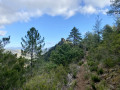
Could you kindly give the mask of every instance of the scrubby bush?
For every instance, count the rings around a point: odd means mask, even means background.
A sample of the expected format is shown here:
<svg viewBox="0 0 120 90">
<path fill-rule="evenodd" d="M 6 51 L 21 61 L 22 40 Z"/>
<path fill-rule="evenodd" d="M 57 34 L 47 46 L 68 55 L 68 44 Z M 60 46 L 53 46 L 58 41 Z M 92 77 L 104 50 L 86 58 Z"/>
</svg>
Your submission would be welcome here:
<svg viewBox="0 0 120 90">
<path fill-rule="evenodd" d="M 97 74 L 103 74 L 103 72 L 104 72 L 102 68 L 100 68 L 97 70 Z"/>
<path fill-rule="evenodd" d="M 83 50 L 79 47 L 77 46 L 75 46 L 71 48 L 70 53 L 70 58 L 72 61 L 73 62 L 77 62 L 78 63 L 84 56 Z"/>
<path fill-rule="evenodd" d="M 24 90 L 56 90 L 54 89 L 58 87 L 55 86 L 57 86 L 55 82 L 52 81 L 54 81 L 53 76 L 54 78 L 54 74 L 51 75 L 46 73 L 45 74 L 39 75 L 34 77 L 24 85 Z"/>
<path fill-rule="evenodd" d="M 71 88 L 70 90 L 74 90 L 74 88 L 77 84 L 77 81 L 75 79 L 72 83 Z"/>
<path fill-rule="evenodd" d="M 25 65 L 26 59 L 21 57 L 19 58 L 15 57 L 17 56 L 15 55 L 10 52 L 5 52 L 7 53 L 1 53 L 2 55 L 2 59 L 1 57 L 0 64 L 1 64 L 0 67 L 0 89 L 2 90 L 6 90 L 17 89 L 21 87 L 25 81 L 26 80 L 25 78 L 25 74 L 26 70 Z"/>
<path fill-rule="evenodd" d="M 92 74 L 91 76 L 91 80 L 96 83 L 96 82 L 100 82 L 100 78 L 96 75 Z"/>
<path fill-rule="evenodd" d="M 57 68 L 57 65 L 51 62 L 47 62 L 49 63 L 46 63 L 44 67 L 45 71 L 45 72 L 49 72 L 53 69 Z"/>
<path fill-rule="evenodd" d="M 78 65 L 81 66 L 84 62 L 83 61 L 79 61 Z"/>
<path fill-rule="evenodd" d="M 98 67 L 98 62 L 96 62 L 91 60 L 89 61 L 88 59 L 87 63 L 88 61 L 88 65 L 91 72 L 93 71 L 97 71 Z"/>
<path fill-rule="evenodd" d="M 107 82 L 104 80 L 101 81 L 101 82 L 96 85 L 96 89 L 99 90 L 109 90 L 108 85 L 107 87 Z"/>
<path fill-rule="evenodd" d="M 110 58 L 108 58 L 103 61 L 104 66 L 109 68 L 114 67 L 116 63 L 115 62 L 115 61 Z"/>
<path fill-rule="evenodd" d="M 61 65 L 57 67 L 55 71 L 56 71 L 55 77 L 57 81 L 59 81 L 60 84 L 61 82 L 61 85 L 67 84 L 67 73 L 65 69 L 62 65 Z"/>
<path fill-rule="evenodd" d="M 96 90 L 95 83 L 92 82 L 91 85 L 93 90 Z"/>
<path fill-rule="evenodd" d="M 77 47 L 73 47 L 72 45 L 68 44 L 64 44 L 60 46 L 57 46 L 55 50 L 53 50 L 50 56 L 50 61 L 54 62 L 54 63 L 59 65 L 62 64 L 63 66 L 67 66 L 69 64 L 73 62 L 78 62 L 82 57 L 83 59 L 84 53 L 83 55 L 83 50 L 81 48 Z"/>
<path fill-rule="evenodd" d="M 50 60 L 56 64 L 60 65 L 61 64 L 65 66 L 66 65 L 71 62 L 70 54 L 71 52 L 70 53 L 71 47 L 69 44 L 63 44 L 65 45 L 57 46 L 55 50 L 53 51 L 52 52 L 50 56 Z"/>
<path fill-rule="evenodd" d="M 94 66 L 95 64 L 95 62 L 91 60 L 88 60 L 87 63 L 89 66 Z"/>
<path fill-rule="evenodd" d="M 90 66 L 89 68 L 91 72 L 93 71 L 97 71 L 98 67 L 99 66 L 94 65 L 96 66 Z"/>
<path fill-rule="evenodd" d="M 77 64 L 70 64 L 69 67 L 70 71 L 69 74 L 70 72 L 73 76 L 73 78 L 77 78 L 76 77 L 78 71 L 78 67 Z"/>
<path fill-rule="evenodd" d="M 58 90 L 56 89 L 60 90 L 66 83 L 67 85 L 67 74 L 64 67 L 61 65 L 59 66 L 55 69 L 51 70 L 50 73 L 44 73 L 40 75 L 37 75 L 30 79 L 24 86 L 24 90 Z"/>
</svg>

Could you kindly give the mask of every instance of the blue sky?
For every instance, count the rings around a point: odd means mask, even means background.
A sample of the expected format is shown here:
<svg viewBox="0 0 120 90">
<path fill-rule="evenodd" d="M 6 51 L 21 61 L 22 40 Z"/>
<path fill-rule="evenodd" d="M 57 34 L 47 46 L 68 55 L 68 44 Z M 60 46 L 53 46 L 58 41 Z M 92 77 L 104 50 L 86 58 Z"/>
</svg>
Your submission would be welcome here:
<svg viewBox="0 0 120 90">
<path fill-rule="evenodd" d="M 14 48 L 21 47 L 20 41 L 21 43 L 21 37 L 24 37 L 27 33 L 27 32 L 31 27 L 35 27 L 38 30 L 42 37 L 45 37 L 45 43 L 46 43 L 45 47 L 49 48 L 59 42 L 61 38 L 67 38 L 71 30 L 74 26 L 78 28 L 81 34 L 83 35 L 88 31 L 94 31 L 92 30 L 95 23 L 95 19 L 98 14 L 102 20 L 102 27 L 106 24 L 114 25 L 113 24 L 114 20 L 112 16 L 109 16 L 105 14 L 106 10 L 107 12 L 110 4 L 109 0 L 64 0 L 43 0 L 45 1 L 39 0 L 17 0 L 19 1 L 17 3 L 16 0 L 11 0 L 11 2 L 8 0 L 0 0 L 0 38 L 9 36 L 10 34 L 11 38 L 11 43 L 5 48 Z M 20 4 L 17 6 L 18 3 Z M 13 5 L 10 4 L 15 4 Z"/>
</svg>

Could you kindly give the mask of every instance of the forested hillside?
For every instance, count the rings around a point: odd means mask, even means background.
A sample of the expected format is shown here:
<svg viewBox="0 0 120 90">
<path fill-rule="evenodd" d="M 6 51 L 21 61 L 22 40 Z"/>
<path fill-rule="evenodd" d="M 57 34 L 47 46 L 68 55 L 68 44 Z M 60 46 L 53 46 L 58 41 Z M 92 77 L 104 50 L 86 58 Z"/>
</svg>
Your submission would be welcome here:
<svg viewBox="0 0 120 90">
<path fill-rule="evenodd" d="M 117 14 L 117 17 L 114 25 L 104 25 L 104 27 L 101 27 L 102 22 L 103 18 L 102 20 L 99 15 L 97 16 L 96 17 L 96 21 L 93 27 L 93 32 L 86 32 L 84 36 L 82 36 L 80 30 L 76 27 L 71 28 L 71 30 L 67 38 L 65 38 L 61 37 L 61 40 L 54 46 L 44 53 L 43 54 L 43 49 L 45 45 L 45 38 L 41 36 L 39 32 L 35 27 L 31 27 L 27 32 L 26 35 L 21 38 L 21 45 L 22 47 L 21 52 L 21 56 L 17 58 L 17 54 L 13 54 L 12 52 L 8 51 L 5 50 L 5 45 L 6 47 L 10 43 L 10 35 L 9 37 L 5 37 L 0 40 L 0 90 L 120 90 L 120 19 L 119 21 L 120 17 L 119 18 L 120 12 L 120 1 L 118 0 L 114 0 L 116 1 L 111 4 L 111 8 L 108 13 L 108 14 L 113 16 Z M 30 58 L 30 59 L 26 58 L 26 56 Z"/>
</svg>

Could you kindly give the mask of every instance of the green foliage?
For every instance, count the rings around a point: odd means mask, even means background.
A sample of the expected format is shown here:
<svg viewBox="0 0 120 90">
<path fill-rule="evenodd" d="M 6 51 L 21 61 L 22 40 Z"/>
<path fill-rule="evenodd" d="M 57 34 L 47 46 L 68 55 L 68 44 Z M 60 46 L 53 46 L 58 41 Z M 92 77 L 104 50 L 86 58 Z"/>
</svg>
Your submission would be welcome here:
<svg viewBox="0 0 120 90">
<path fill-rule="evenodd" d="M 37 61 L 33 64 L 36 65 L 32 68 L 33 70 L 33 75 L 40 75 L 44 73 L 50 73 L 52 69 L 53 71 L 55 69 L 59 66 L 58 65 L 52 62 L 47 61 L 47 62 L 43 59 L 44 60 L 39 59 L 41 60 L 35 60 Z"/>
<path fill-rule="evenodd" d="M 25 81 L 25 72 L 26 70 L 24 66 L 26 61 L 27 60 L 21 57 L 17 59 L 15 54 L 14 56 L 11 52 L 7 52 L 3 54 L 2 52 L 2 57 L 0 59 L 0 65 L 1 63 L 0 68 L 0 88 L 1 90 L 12 89 L 16 88 L 16 89 L 21 87 Z"/>
<path fill-rule="evenodd" d="M 78 63 L 84 56 L 83 50 L 79 47 L 77 46 L 75 47 L 71 47 L 70 53 L 70 57 L 72 61 L 73 62 L 77 62 Z"/>
<path fill-rule="evenodd" d="M 24 89 L 25 90 L 34 90 L 32 89 L 39 90 L 55 90 L 56 86 L 55 82 L 54 84 L 53 81 L 53 77 L 51 75 L 47 74 L 43 74 L 43 75 L 33 77 L 30 81 L 25 84 Z M 51 77 L 51 81 L 50 79 Z M 49 79 L 49 83 L 48 81 Z"/>
<path fill-rule="evenodd" d="M 23 50 L 21 50 L 22 55 L 27 55 L 25 54 L 30 55 L 31 59 L 31 67 L 32 65 L 33 59 L 37 57 L 37 58 L 41 56 L 42 50 L 43 45 L 44 47 L 44 36 L 42 39 L 41 37 L 38 31 L 39 30 L 37 30 L 33 27 L 28 31 L 27 32 L 27 36 L 26 34 L 25 38 L 26 39 L 22 38 L 21 46 L 22 45 Z"/>
<path fill-rule="evenodd" d="M 120 48 L 119 50 L 120 46 L 120 33 L 117 32 L 112 30 L 110 26 L 105 26 L 104 30 L 103 33 L 104 31 L 104 36 L 103 41 L 97 46 L 99 47 L 94 48 L 90 50 L 89 49 L 89 54 L 87 58 L 89 61 L 88 60 L 88 64 L 90 67 L 91 72 L 93 69 L 96 69 L 90 66 L 96 65 L 93 63 L 95 62 L 91 62 L 92 60 L 96 62 L 96 61 L 101 62 L 102 62 L 102 63 L 105 67 L 110 68 L 116 66 L 118 63 L 119 65 L 120 60 L 119 62 L 120 54 Z M 97 72 L 99 73 L 98 69 Z"/>
<path fill-rule="evenodd" d="M 55 50 L 51 53 L 50 58 L 50 60 L 56 64 L 60 65 L 61 64 L 65 66 L 72 62 L 79 61 L 83 56 L 83 52 L 80 48 L 76 47 L 73 47 L 69 44 L 64 44 L 60 46 L 57 46 Z"/>
<path fill-rule="evenodd" d="M 75 80 L 73 81 L 71 87 L 67 90 L 74 90 L 75 86 L 77 85 L 77 81 Z"/>
<path fill-rule="evenodd" d="M 48 72 L 52 70 L 53 69 L 57 68 L 57 65 L 51 62 L 47 63 L 46 62 L 45 68 L 45 72 Z"/>
<path fill-rule="evenodd" d="M 97 71 L 98 67 L 99 66 L 92 66 L 89 68 L 91 72 L 93 71 Z"/>
<path fill-rule="evenodd" d="M 75 26 L 71 31 L 69 36 L 68 39 L 70 42 L 71 40 L 74 45 L 79 45 L 80 41 L 82 40 L 81 35 L 79 32 L 79 31 Z"/>
<path fill-rule="evenodd" d="M 97 85 L 96 86 L 97 90 L 109 90 L 109 88 L 107 86 L 107 82 L 104 80 L 103 80 Z"/>
<path fill-rule="evenodd" d="M 62 84 L 60 85 L 66 85 L 67 83 L 67 72 L 66 72 L 64 67 L 61 65 L 57 67 L 55 71 L 56 71 L 56 72 L 55 76 L 57 81 L 60 81 L 58 82 Z"/>
<path fill-rule="evenodd" d="M 75 70 L 73 73 L 73 78 L 76 78 L 77 72 Z"/>
<path fill-rule="evenodd" d="M 99 68 L 97 71 L 98 76 L 99 74 L 103 74 L 104 72 L 102 68 Z"/>
<path fill-rule="evenodd" d="M 65 44 L 61 46 L 59 46 L 55 49 L 57 50 L 54 50 L 50 56 L 50 60 L 54 62 L 56 64 L 60 65 L 61 64 L 65 66 L 66 65 L 71 62 L 70 59 L 70 50 L 71 48 L 69 44 Z"/>
<path fill-rule="evenodd" d="M 91 85 L 93 90 L 96 90 L 95 83 L 92 83 Z"/>
<path fill-rule="evenodd" d="M 105 66 L 106 67 L 110 68 L 115 66 L 116 62 L 115 64 L 115 61 L 110 58 L 106 59 L 103 61 L 103 63 Z"/>
<path fill-rule="evenodd" d="M 11 36 L 2 38 L 2 42 L 4 47 L 9 43 L 10 43 L 10 37 Z"/>
<path fill-rule="evenodd" d="M 88 60 L 87 63 L 89 66 L 94 66 L 95 64 L 95 62 L 91 60 Z"/>
<path fill-rule="evenodd" d="M 98 38 L 97 40 L 98 36 L 98 35 L 94 33 L 88 32 L 85 34 L 84 40 L 83 38 L 82 42 L 83 46 L 86 50 L 90 50 L 97 47 L 98 45 Z"/>
<path fill-rule="evenodd" d="M 100 37 L 101 31 L 101 23 L 102 19 L 100 19 L 99 14 L 96 19 L 96 20 L 93 30 L 94 30 L 96 35 L 97 43 L 100 43 L 101 39 L 101 35 Z"/>
<path fill-rule="evenodd" d="M 109 39 L 110 36 L 113 31 L 112 27 L 108 25 L 105 25 L 103 31 L 102 32 L 103 40 L 105 40 Z"/>
<path fill-rule="evenodd" d="M 91 87 L 90 86 L 86 86 L 85 90 L 91 90 Z"/>
<path fill-rule="evenodd" d="M 93 71 L 97 71 L 98 69 L 98 62 L 96 61 L 97 62 L 90 60 L 87 61 L 90 71 L 92 72 Z"/>
<path fill-rule="evenodd" d="M 114 0 L 111 4 L 111 8 L 108 13 L 109 14 L 111 15 L 112 13 L 112 15 L 117 14 L 118 17 L 120 10 L 120 1 L 118 0 Z"/>
<path fill-rule="evenodd" d="M 39 30 L 36 30 L 33 26 L 28 32 L 27 30 L 27 35 L 25 35 L 25 40 L 23 37 L 22 40 L 21 44 L 23 49 L 21 51 L 22 55 L 27 56 L 25 55 L 29 55 L 31 59 L 30 61 L 31 71 L 31 75 L 33 74 L 32 71 L 33 73 L 32 67 L 33 69 L 34 64 L 33 66 L 33 62 L 36 58 L 40 58 L 41 56 L 42 51 L 42 47 L 45 45 L 44 40 L 44 36 L 42 39 L 41 37 L 38 31 Z"/>
<path fill-rule="evenodd" d="M 120 90 L 120 85 L 118 85 L 117 90 Z"/>
<path fill-rule="evenodd" d="M 61 65 L 59 66 L 55 69 L 50 71 L 50 73 L 44 73 L 40 75 L 38 75 L 34 77 L 24 85 L 24 90 L 34 90 L 32 89 L 39 90 L 56 90 L 56 89 L 60 90 L 63 86 L 64 85 L 67 83 L 67 77 L 66 79 L 67 75 L 67 74 L 64 67 Z"/>
<path fill-rule="evenodd" d="M 70 72 L 68 73 L 70 73 L 73 75 L 73 79 L 74 77 L 75 79 L 77 74 L 78 70 L 77 66 L 78 68 L 77 64 L 70 64 L 69 66 Z"/>
<path fill-rule="evenodd" d="M 91 76 L 91 80 L 96 83 L 96 82 L 100 82 L 100 79 L 97 75 L 93 74 Z"/>
<path fill-rule="evenodd" d="M 81 66 L 84 62 L 83 61 L 79 61 L 78 65 Z"/>
</svg>

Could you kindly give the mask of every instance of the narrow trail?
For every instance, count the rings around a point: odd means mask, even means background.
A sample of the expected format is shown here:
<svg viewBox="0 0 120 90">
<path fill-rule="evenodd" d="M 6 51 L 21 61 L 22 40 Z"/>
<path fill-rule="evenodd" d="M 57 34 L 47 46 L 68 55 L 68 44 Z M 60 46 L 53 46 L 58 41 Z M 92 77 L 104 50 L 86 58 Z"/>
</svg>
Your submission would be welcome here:
<svg viewBox="0 0 120 90">
<path fill-rule="evenodd" d="M 85 73 L 85 69 L 83 65 L 80 67 L 80 70 L 78 74 L 77 75 L 77 84 L 75 90 L 85 90 L 87 83 L 86 85 L 86 80 L 84 78 Z"/>
<path fill-rule="evenodd" d="M 85 77 L 84 79 L 86 71 L 85 70 L 84 64 L 88 63 L 86 62 L 86 58 L 83 59 L 84 62 L 80 68 L 80 70 L 78 74 L 77 75 L 77 84 L 75 90 L 85 90 L 87 85 L 87 80 L 85 80 Z"/>
</svg>

